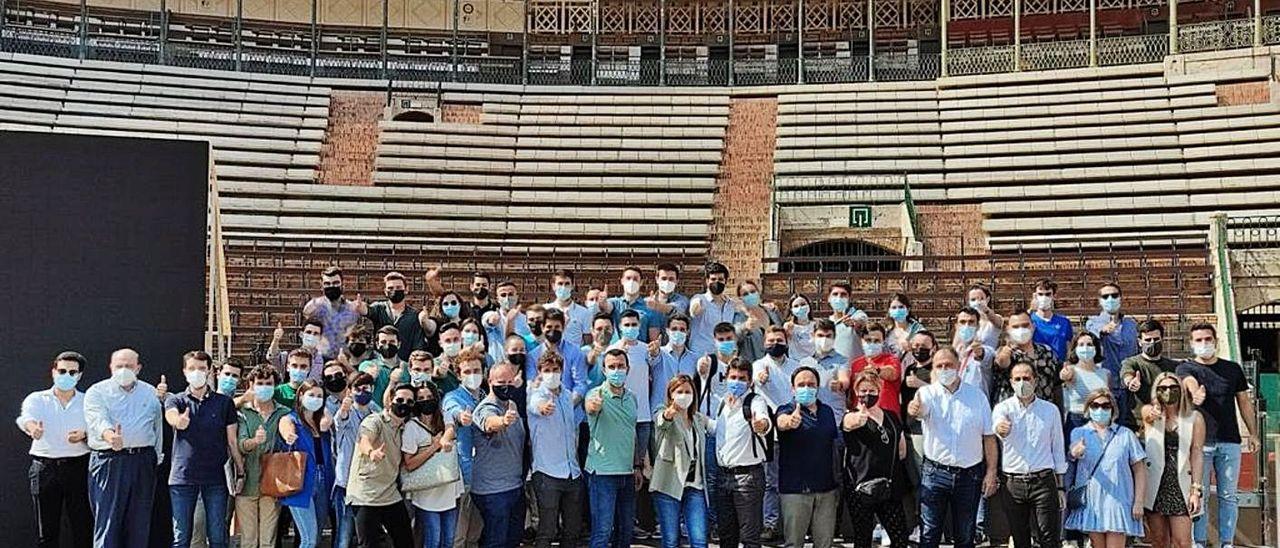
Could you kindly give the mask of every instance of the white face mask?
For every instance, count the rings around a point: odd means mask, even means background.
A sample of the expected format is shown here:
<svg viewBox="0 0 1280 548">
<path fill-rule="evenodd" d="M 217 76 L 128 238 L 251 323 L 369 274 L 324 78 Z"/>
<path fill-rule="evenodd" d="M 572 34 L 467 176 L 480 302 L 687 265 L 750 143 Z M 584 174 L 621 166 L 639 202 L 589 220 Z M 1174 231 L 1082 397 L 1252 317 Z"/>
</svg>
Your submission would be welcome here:
<svg viewBox="0 0 1280 548">
<path fill-rule="evenodd" d="M 1012 381 L 1012 384 L 1015 395 L 1020 398 L 1028 398 L 1034 393 L 1034 384 L 1031 382 L 1022 380 Z"/>
<path fill-rule="evenodd" d="M 834 346 L 834 341 L 831 337 L 827 337 L 815 337 L 814 340 L 815 349 L 820 353 L 825 353 L 831 351 Z"/>
<path fill-rule="evenodd" d="M 673 395 L 672 399 L 674 404 L 681 410 L 688 409 L 693 400 L 693 394 L 689 393 L 678 393 Z"/>
<path fill-rule="evenodd" d="M 561 387 L 562 374 L 554 372 L 541 373 L 541 378 L 542 386 L 549 390 L 555 390 Z"/>
<path fill-rule="evenodd" d="M 1036 295 L 1035 299 L 1037 310 L 1047 311 L 1052 310 L 1054 302 L 1054 297 L 1047 295 Z"/>
<path fill-rule="evenodd" d="M 954 369 L 942 369 L 940 368 L 935 370 L 936 379 L 942 386 L 949 386 L 953 384 L 958 377 L 958 371 Z"/>
<path fill-rule="evenodd" d="M 204 370 L 195 370 L 191 371 L 185 372 L 185 377 L 188 384 L 191 388 L 201 388 L 205 386 L 208 376 L 208 371 Z"/>
<path fill-rule="evenodd" d="M 112 378 L 119 386 L 124 387 L 131 385 L 137 381 L 136 372 L 126 366 L 113 370 Z"/>
<path fill-rule="evenodd" d="M 1192 350 L 1195 356 L 1202 359 L 1207 359 L 1213 357 L 1216 353 L 1216 343 L 1192 343 Z"/>
<path fill-rule="evenodd" d="M 658 288 L 662 293 L 669 294 L 674 292 L 676 288 L 676 282 L 668 280 L 659 280 L 657 283 Z"/>
<path fill-rule="evenodd" d="M 483 378 L 482 374 L 477 373 L 475 374 L 464 375 L 462 379 L 461 379 L 463 386 L 472 391 L 477 390 L 481 385 Z"/>
<path fill-rule="evenodd" d="M 462 344 L 459 342 L 451 342 L 442 345 L 445 355 L 451 357 L 456 357 L 460 353 Z"/>
<path fill-rule="evenodd" d="M 640 282 L 635 280 L 623 280 L 621 284 L 623 288 L 625 293 L 629 295 L 633 295 L 639 292 L 640 288 Z"/>
<path fill-rule="evenodd" d="M 1017 344 L 1024 344 L 1031 340 L 1032 332 L 1030 328 L 1020 327 L 1022 328 L 1011 328 L 1008 333 L 1010 340 Z"/>
</svg>

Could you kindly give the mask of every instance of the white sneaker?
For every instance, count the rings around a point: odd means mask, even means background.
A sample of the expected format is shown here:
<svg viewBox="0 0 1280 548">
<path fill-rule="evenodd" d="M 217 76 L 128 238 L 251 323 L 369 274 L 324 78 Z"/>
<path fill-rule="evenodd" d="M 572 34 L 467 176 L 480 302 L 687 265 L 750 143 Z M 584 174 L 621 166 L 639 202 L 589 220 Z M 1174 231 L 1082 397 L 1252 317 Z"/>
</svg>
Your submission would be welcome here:
<svg viewBox="0 0 1280 548">
<path fill-rule="evenodd" d="M 890 537 L 886 534 L 881 539 L 880 546 L 885 547 L 891 546 L 891 541 Z"/>
<path fill-rule="evenodd" d="M 887 534 L 884 528 L 879 524 L 877 524 L 874 529 L 872 534 L 873 538 L 873 542 L 875 541 L 879 541 L 882 539 L 887 539 Z"/>
<path fill-rule="evenodd" d="M 1077 542 L 1075 541 L 1064 541 L 1062 545 L 1063 547 L 1064 548 L 1079 548 Z"/>
</svg>

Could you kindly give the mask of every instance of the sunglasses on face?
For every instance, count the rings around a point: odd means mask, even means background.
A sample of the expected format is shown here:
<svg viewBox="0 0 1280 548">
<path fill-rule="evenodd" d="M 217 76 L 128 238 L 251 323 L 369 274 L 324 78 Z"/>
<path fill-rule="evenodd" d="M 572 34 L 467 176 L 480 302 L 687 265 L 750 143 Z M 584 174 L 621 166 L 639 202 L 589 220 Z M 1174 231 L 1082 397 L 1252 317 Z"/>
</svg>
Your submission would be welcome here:
<svg viewBox="0 0 1280 548">
<path fill-rule="evenodd" d="M 1109 294 L 1104 294 L 1100 295 L 1101 298 L 1105 300 L 1109 300 L 1121 298 L 1119 293 L 1107 293 Z"/>
<path fill-rule="evenodd" d="M 1177 385 L 1164 385 L 1158 387 L 1157 390 L 1161 392 L 1171 392 L 1179 390 L 1180 387 Z"/>
<path fill-rule="evenodd" d="M 80 371 L 76 370 L 72 370 L 60 368 L 55 368 L 55 372 L 58 374 L 63 374 L 78 375 Z"/>
<path fill-rule="evenodd" d="M 1110 402 L 1094 402 L 1089 405 L 1089 409 L 1108 410 L 1114 408 Z"/>
<path fill-rule="evenodd" d="M 457 301 L 453 300 L 448 300 L 450 301 L 443 301 L 441 304 L 444 306 L 457 305 L 461 304 Z"/>
<path fill-rule="evenodd" d="M 411 403 L 415 402 L 413 400 L 401 398 L 395 398 L 392 403 L 400 404 Z"/>
</svg>

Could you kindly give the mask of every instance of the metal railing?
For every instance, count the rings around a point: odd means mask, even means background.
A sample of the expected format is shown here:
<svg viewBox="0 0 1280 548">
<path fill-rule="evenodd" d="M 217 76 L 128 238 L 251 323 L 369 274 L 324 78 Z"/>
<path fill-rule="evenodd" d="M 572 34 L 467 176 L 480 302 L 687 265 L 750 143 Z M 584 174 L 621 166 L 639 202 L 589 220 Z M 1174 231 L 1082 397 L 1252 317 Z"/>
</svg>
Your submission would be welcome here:
<svg viewBox="0 0 1280 548">
<path fill-rule="evenodd" d="M 1251 47 L 1254 42 L 1254 19 L 1237 19 L 1179 25 L 1178 30 L 1178 46 L 1180 52 L 1189 52 L 1212 51 L 1228 49 Z"/>
<path fill-rule="evenodd" d="M 1105 66 L 1151 63 L 1159 62 L 1169 54 L 1169 38 L 1167 34 L 1151 34 L 1098 38 L 1097 43 L 1097 49 L 1098 65 Z"/>
<path fill-rule="evenodd" d="M 1013 72 L 1015 67 L 1014 58 L 1015 50 L 1013 45 L 1001 45 L 953 49 L 948 52 L 948 75 L 956 76 Z"/>
<path fill-rule="evenodd" d="M 1090 63 L 1089 54 L 1089 40 L 1084 40 L 1025 43 L 1020 46 L 1020 69 L 1029 71 L 1087 67 Z"/>
</svg>

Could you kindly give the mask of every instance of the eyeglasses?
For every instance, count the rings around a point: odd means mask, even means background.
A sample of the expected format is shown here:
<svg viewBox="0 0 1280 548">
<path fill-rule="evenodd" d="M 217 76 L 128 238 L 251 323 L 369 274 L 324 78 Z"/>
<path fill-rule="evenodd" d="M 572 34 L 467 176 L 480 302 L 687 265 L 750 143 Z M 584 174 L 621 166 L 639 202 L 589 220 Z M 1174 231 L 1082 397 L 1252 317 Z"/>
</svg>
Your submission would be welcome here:
<svg viewBox="0 0 1280 548">
<path fill-rule="evenodd" d="M 1089 409 L 1108 410 L 1114 408 L 1110 402 L 1094 402 L 1089 405 Z"/>
<path fill-rule="evenodd" d="M 1161 392 L 1170 392 L 1179 390 L 1181 388 L 1177 385 L 1166 385 L 1157 387 L 1157 390 Z"/>
<path fill-rule="evenodd" d="M 1120 298 L 1120 293 L 1109 293 L 1107 294 L 1101 294 L 1100 297 L 1101 299 L 1108 300 L 1116 299 Z"/>
</svg>

